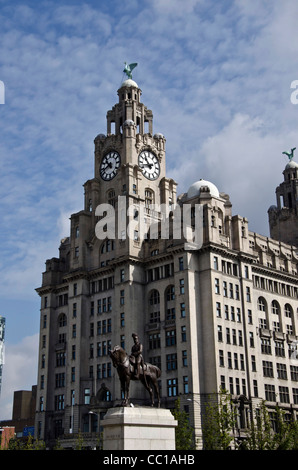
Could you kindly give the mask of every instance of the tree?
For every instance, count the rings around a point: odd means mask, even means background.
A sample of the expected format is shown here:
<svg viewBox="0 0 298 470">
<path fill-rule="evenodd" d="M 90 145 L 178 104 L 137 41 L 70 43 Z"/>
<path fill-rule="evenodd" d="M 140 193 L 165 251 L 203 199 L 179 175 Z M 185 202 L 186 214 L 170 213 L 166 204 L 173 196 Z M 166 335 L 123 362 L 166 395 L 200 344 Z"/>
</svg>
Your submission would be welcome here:
<svg viewBox="0 0 298 470">
<path fill-rule="evenodd" d="M 204 450 L 226 450 L 230 448 L 233 440 L 234 440 L 234 430 L 236 426 L 236 411 L 230 395 L 227 391 L 221 389 L 219 393 L 210 394 L 204 407 L 202 429 L 203 427 L 203 434 Z"/>
<path fill-rule="evenodd" d="M 246 436 L 242 446 L 244 449 L 251 450 L 289 450 L 298 448 L 298 426 L 297 421 L 289 422 L 291 423 L 285 421 L 285 414 L 283 410 L 276 406 L 274 411 L 269 412 L 267 407 L 265 401 L 262 401 L 259 407 L 255 409 L 255 412 L 253 418 L 249 424 Z M 270 413 L 275 423 L 275 431 L 273 430 L 271 422 Z"/>
<path fill-rule="evenodd" d="M 175 436 L 176 450 L 195 450 L 194 435 L 194 429 L 190 426 L 188 414 L 180 408 L 180 397 L 175 402 L 175 408 L 172 412 L 173 416 L 179 422 L 175 430 Z"/>
</svg>

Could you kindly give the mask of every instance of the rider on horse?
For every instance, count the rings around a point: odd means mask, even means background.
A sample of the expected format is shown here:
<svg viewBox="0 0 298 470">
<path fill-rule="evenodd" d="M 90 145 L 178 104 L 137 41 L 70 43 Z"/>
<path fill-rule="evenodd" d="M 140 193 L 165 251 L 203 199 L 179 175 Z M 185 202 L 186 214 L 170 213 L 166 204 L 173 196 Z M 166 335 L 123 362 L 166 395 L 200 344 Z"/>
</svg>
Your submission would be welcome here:
<svg viewBox="0 0 298 470">
<path fill-rule="evenodd" d="M 134 375 L 138 380 L 140 373 L 140 365 L 142 368 L 144 372 L 144 362 L 142 354 L 143 348 L 142 344 L 139 341 L 138 335 L 135 333 L 133 333 L 132 336 L 134 340 L 134 345 L 132 346 L 131 353 L 132 362 L 134 366 Z"/>
</svg>

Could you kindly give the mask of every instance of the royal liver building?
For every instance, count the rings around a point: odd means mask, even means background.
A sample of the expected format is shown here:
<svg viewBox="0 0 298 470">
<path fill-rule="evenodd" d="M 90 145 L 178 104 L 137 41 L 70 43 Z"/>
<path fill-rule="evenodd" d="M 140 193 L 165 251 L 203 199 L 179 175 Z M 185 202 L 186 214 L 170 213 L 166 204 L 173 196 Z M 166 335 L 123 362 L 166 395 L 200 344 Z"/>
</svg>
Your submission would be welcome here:
<svg viewBox="0 0 298 470">
<path fill-rule="evenodd" d="M 159 383 L 162 407 L 173 408 L 178 397 L 183 408 L 188 412 L 200 447 L 202 440 L 202 405 L 207 396 L 223 388 L 231 393 L 238 411 L 238 435 L 245 429 L 250 411 L 264 399 L 273 412 L 277 403 L 289 414 L 296 415 L 298 408 L 298 361 L 296 357 L 298 298 L 298 248 L 283 241 L 282 207 L 270 208 L 275 213 L 270 225 L 279 227 L 270 238 L 251 232 L 246 218 L 232 213 L 232 205 L 227 194 L 221 192 L 210 182 L 203 180 L 195 181 L 186 193 L 177 196 L 177 183 L 166 175 L 165 136 L 153 132 L 153 113 L 141 101 L 141 88 L 129 77 L 118 90 L 118 101 L 107 113 L 107 134 L 98 134 L 94 141 L 94 176 L 84 184 L 84 206 L 80 212 L 71 215 L 70 234 L 60 242 L 59 257 L 47 260 L 41 287 L 36 289 L 41 299 L 40 336 L 36 424 L 36 437 L 44 439 L 50 447 L 58 440 L 70 447 L 79 431 L 83 433 L 85 443 L 95 444 L 106 409 L 121 404 L 122 399 L 119 380 L 108 353 L 115 345 L 121 345 L 129 354 L 133 343 L 132 333 L 137 333 L 143 346 L 143 360 L 159 366 L 162 372 Z M 290 213 L 297 241 L 297 202 L 298 165 L 292 161 L 284 170 L 286 193 L 285 201 L 292 202 L 283 212 Z M 149 404 L 149 396 L 140 383 L 134 382 L 131 387 L 131 400 L 135 406 Z"/>
</svg>

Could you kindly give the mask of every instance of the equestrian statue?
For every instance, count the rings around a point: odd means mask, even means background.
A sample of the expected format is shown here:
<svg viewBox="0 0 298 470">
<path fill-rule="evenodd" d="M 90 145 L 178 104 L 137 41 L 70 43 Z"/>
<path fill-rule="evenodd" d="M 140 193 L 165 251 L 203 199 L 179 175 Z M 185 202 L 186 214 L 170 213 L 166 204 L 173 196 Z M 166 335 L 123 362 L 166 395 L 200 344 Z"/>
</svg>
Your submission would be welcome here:
<svg viewBox="0 0 298 470">
<path fill-rule="evenodd" d="M 140 342 L 137 334 L 133 332 L 132 336 L 134 340 L 134 344 L 131 351 L 131 355 L 127 354 L 124 349 L 117 345 L 111 350 L 109 352 L 113 365 L 117 370 L 121 385 L 121 390 L 123 393 L 124 398 L 121 406 L 129 406 L 129 389 L 131 380 L 139 380 L 150 394 L 151 406 L 154 406 L 155 400 L 153 389 L 157 398 L 157 406 L 160 407 L 160 399 L 159 388 L 157 380 L 161 375 L 161 371 L 157 366 L 144 362 L 142 353 L 143 347 Z"/>
</svg>

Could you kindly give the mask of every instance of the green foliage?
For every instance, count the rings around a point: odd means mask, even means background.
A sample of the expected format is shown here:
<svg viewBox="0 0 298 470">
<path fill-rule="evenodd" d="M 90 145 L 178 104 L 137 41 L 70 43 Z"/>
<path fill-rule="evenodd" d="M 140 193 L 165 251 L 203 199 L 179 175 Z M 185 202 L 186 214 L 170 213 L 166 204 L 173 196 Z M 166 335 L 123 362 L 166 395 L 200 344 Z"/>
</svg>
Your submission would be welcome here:
<svg viewBox="0 0 298 470">
<path fill-rule="evenodd" d="M 46 447 L 44 441 L 38 439 L 34 440 L 33 436 L 29 435 L 27 439 L 22 439 L 14 438 L 10 440 L 8 448 L 10 450 L 45 450 Z"/>
<path fill-rule="evenodd" d="M 209 395 L 208 400 L 204 408 L 203 429 L 204 450 L 225 450 L 229 449 L 234 438 L 233 431 L 236 424 L 236 413 L 230 395 L 224 390 L 220 390 L 219 394 L 213 394 Z"/>
<path fill-rule="evenodd" d="M 171 411 L 174 417 L 178 422 L 178 425 L 175 430 L 175 436 L 176 450 L 195 450 L 194 437 L 194 429 L 190 426 L 188 414 L 180 408 L 180 397 L 175 402 L 175 409 Z"/>
<path fill-rule="evenodd" d="M 248 450 L 296 450 L 298 447 L 298 425 L 297 421 L 289 422 L 285 422 L 285 413 L 276 405 L 274 412 L 274 417 L 276 429 L 276 432 L 273 431 L 271 424 L 270 414 L 264 400 L 259 407 L 255 411 L 253 420 L 249 424 L 245 440 L 242 447 Z"/>
</svg>

